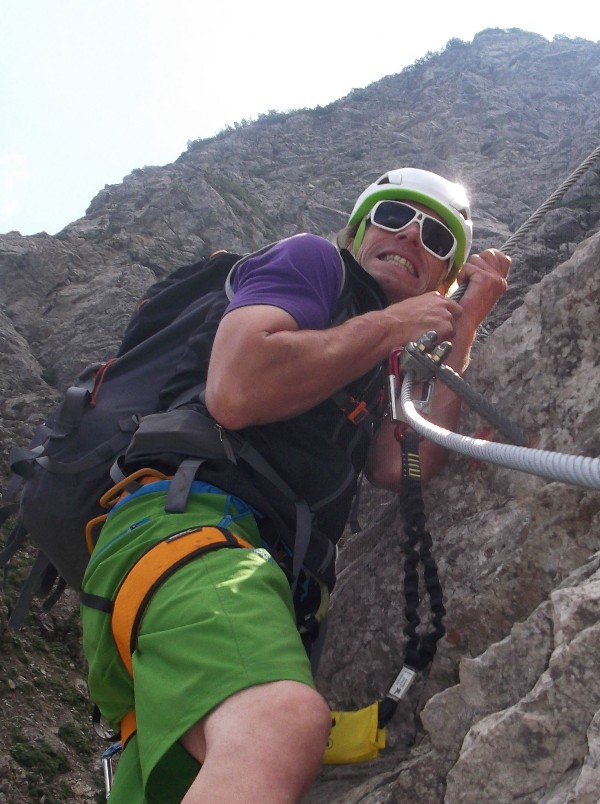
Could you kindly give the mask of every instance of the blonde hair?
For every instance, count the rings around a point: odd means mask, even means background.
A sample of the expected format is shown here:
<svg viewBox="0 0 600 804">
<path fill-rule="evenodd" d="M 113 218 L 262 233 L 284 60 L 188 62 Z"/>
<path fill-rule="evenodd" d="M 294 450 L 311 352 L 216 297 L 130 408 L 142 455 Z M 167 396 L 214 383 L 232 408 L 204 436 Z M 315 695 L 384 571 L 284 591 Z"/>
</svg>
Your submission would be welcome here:
<svg viewBox="0 0 600 804">
<path fill-rule="evenodd" d="M 346 226 L 338 232 L 335 238 L 335 242 L 339 249 L 348 249 L 350 244 L 354 239 L 360 222 Z"/>
</svg>

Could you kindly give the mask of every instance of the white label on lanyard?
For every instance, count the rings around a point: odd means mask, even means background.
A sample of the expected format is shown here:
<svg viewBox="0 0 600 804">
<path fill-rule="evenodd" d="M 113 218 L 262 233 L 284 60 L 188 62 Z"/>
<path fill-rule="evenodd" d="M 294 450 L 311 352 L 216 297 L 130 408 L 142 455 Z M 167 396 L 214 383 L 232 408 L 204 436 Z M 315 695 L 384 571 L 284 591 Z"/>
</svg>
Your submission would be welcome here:
<svg viewBox="0 0 600 804">
<path fill-rule="evenodd" d="M 417 674 L 417 671 L 405 665 L 402 669 L 390 688 L 386 696 L 389 697 L 398 702 L 406 693 L 412 684 Z"/>
</svg>

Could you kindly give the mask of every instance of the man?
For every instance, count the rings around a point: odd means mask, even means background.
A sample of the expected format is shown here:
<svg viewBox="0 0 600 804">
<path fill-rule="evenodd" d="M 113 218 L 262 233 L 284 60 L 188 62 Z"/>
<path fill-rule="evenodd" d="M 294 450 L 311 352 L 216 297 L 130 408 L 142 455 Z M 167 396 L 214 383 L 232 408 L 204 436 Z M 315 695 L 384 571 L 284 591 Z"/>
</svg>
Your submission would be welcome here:
<svg viewBox="0 0 600 804">
<path fill-rule="evenodd" d="M 492 249 L 467 259 L 471 243 L 470 209 L 462 188 L 430 172 L 405 168 L 387 173 L 362 193 L 336 246 L 319 237 L 304 234 L 289 238 L 238 261 L 233 274 L 229 304 L 218 312 L 208 351 L 199 336 L 193 356 L 199 377 L 207 370 L 204 402 L 192 406 L 217 428 L 224 445 L 240 443 L 251 450 L 250 469 L 237 463 L 212 471 L 210 461 L 198 469 L 185 513 L 170 514 L 165 499 L 173 482 L 170 462 L 164 454 L 144 463 L 149 474 L 141 491 L 119 500 L 103 529 L 84 581 L 85 592 L 112 597 L 124 573 L 153 545 L 200 528 L 223 528 L 244 540 L 241 549 L 214 550 L 180 567 L 156 590 L 144 614 L 132 660 L 133 683 L 111 644 L 110 626 L 101 612 L 83 608 L 84 644 L 90 667 L 90 693 L 110 721 L 121 721 L 135 703 L 137 730 L 122 754 L 111 799 L 117 802 L 256 802 L 278 804 L 299 801 L 318 772 L 330 729 L 330 709 L 315 689 L 308 659 L 297 631 L 294 610 L 308 611 L 304 591 L 333 586 L 332 545 L 340 538 L 361 469 L 375 485 L 398 490 L 401 478 L 399 449 L 381 406 L 382 366 L 390 349 L 414 340 L 431 329 L 454 346 L 448 365 L 463 371 L 477 328 L 505 289 L 510 258 Z M 448 389 L 437 388 L 430 418 L 451 429 L 461 404 Z M 421 449 L 424 480 L 440 468 L 444 451 L 426 441 Z M 273 503 L 282 482 L 296 497 L 296 538 L 285 504 Z M 459 304 L 443 295 L 459 272 L 468 287 Z M 309 511 L 310 541 L 302 535 L 303 512 Z M 264 458 L 269 468 L 265 475 L 259 465 Z M 190 375 L 190 363 L 179 374 Z"/>
</svg>

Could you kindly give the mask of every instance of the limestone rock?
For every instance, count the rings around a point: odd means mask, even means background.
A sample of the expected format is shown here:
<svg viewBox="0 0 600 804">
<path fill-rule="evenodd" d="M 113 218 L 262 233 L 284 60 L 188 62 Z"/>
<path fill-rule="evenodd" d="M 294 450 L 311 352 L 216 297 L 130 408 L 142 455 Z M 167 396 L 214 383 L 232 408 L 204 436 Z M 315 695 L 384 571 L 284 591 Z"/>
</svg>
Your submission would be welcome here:
<svg viewBox="0 0 600 804">
<path fill-rule="evenodd" d="M 112 356 L 134 305 L 150 283 L 220 247 L 241 253 L 307 229 L 331 237 L 343 226 L 358 191 L 390 167 L 413 164 L 461 180 L 469 190 L 473 208 L 476 251 L 505 242 L 597 146 L 600 99 L 600 44 L 560 37 L 551 42 L 520 30 L 481 31 L 470 44 L 457 40 L 402 71 L 324 107 L 269 114 L 195 143 L 171 165 L 134 170 L 121 184 L 101 188 L 84 216 L 54 237 L 0 234 L 0 438 L 3 473 L 9 445 L 24 442 L 85 364 Z M 325 769 L 306 803 L 400 802 L 414 804 L 511 801 L 590 804 L 600 799 L 600 683 L 597 679 L 600 565 L 598 533 L 600 499 L 598 492 L 454 455 L 425 493 L 428 522 L 445 597 L 447 630 L 430 671 L 415 682 L 388 729 L 388 749 L 370 764 Z M 474 349 L 467 381 L 527 431 L 532 445 L 545 450 L 595 457 L 600 454 L 600 416 L 597 400 L 600 365 L 600 165 L 593 166 L 512 252 L 511 286 Z M 402 519 L 395 495 L 367 488 L 360 508 L 365 531 L 344 537 L 326 647 L 317 683 L 333 705 L 357 708 L 383 695 L 403 663 L 404 629 Z M 10 716 L 0 723 L 0 748 L 4 757 L 16 738 L 53 732 L 83 697 L 66 679 L 85 674 L 76 643 L 76 602 L 67 596 L 49 617 L 36 609 L 22 635 L 10 636 L 3 628 L 15 592 L 0 594 L 0 637 Z M 21 767 L 6 759 L 0 768 L 0 797 L 21 802 L 29 793 Z M 71 755 L 77 796 L 97 787 L 97 759 Z M 464 412 L 461 433 L 497 438 L 477 414 Z"/>
<path fill-rule="evenodd" d="M 599 493 L 488 464 L 479 466 L 461 456 L 453 456 L 444 472 L 426 490 L 428 521 L 445 595 L 447 635 L 440 644 L 429 678 L 409 694 L 410 708 L 404 701 L 390 730 L 392 752 L 397 751 L 396 779 L 385 782 L 389 800 L 442 803 L 598 801 L 600 786 L 597 739 L 600 687 L 597 677 L 600 611 Z M 520 308 L 479 346 L 467 375 L 469 382 L 525 426 L 539 448 L 579 456 L 599 454 L 596 394 L 600 330 L 599 234 L 584 242 L 568 260 L 529 291 Z M 384 693 L 402 664 L 404 643 L 400 530 L 397 501 L 392 497 L 379 505 L 379 518 L 362 534 L 348 538 L 349 562 L 345 564 L 333 599 L 328 638 L 320 670 L 320 687 L 342 706 L 362 705 Z M 474 434 L 482 422 L 470 412 L 461 420 L 461 432 Z M 426 787 L 424 767 L 438 769 Z M 420 751 L 402 755 L 415 739 Z M 407 721 L 413 711 L 420 714 L 412 725 Z"/>
</svg>

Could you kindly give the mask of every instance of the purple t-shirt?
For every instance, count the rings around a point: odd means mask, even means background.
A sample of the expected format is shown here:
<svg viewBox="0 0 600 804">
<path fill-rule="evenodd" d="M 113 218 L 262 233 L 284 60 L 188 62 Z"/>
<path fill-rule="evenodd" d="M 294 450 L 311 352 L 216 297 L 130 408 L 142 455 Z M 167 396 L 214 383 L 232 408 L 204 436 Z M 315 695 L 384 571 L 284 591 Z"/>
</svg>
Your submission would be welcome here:
<svg viewBox="0 0 600 804">
<path fill-rule="evenodd" d="M 341 256 L 333 244 L 321 237 L 311 234 L 299 234 L 283 240 L 245 258 L 236 265 L 232 285 L 233 297 L 225 312 L 249 305 L 271 305 L 283 309 L 293 317 L 301 329 L 324 329 L 330 325 L 342 287 L 344 272 Z"/>
</svg>

